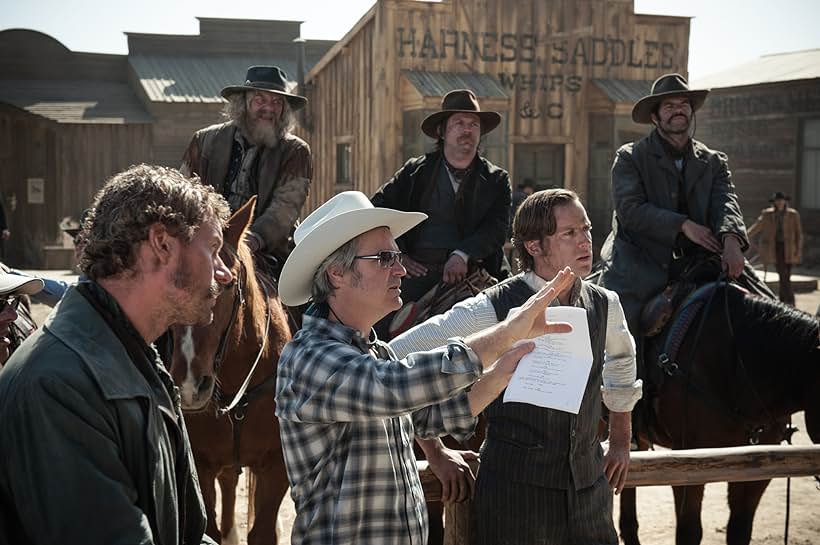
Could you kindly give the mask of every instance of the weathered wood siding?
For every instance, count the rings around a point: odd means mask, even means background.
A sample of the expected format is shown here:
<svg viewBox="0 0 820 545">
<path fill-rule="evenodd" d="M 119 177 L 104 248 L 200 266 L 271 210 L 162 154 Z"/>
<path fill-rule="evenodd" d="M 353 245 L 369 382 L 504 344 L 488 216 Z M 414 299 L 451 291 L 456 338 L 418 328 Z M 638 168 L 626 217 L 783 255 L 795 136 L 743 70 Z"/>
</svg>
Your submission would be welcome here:
<svg viewBox="0 0 820 545">
<path fill-rule="evenodd" d="M 151 136 L 149 125 L 80 124 L 59 124 L 0 103 L 0 185 L 4 206 L 13 236 L 5 245 L 7 262 L 19 267 L 42 267 L 44 262 L 43 246 L 62 244 L 62 233 L 59 227 L 61 219 L 69 216 L 76 217 L 89 205 L 95 193 L 111 175 L 139 162 L 150 162 Z M 42 203 L 29 202 L 29 179 L 43 179 Z"/>
<path fill-rule="evenodd" d="M 801 208 L 801 132 L 803 119 L 820 117 L 820 80 L 811 80 L 713 90 L 698 114 L 696 138 L 712 148 L 726 153 L 747 226 L 754 222 L 762 208 L 770 206 L 768 199 L 774 191 L 782 191 L 791 196 L 793 205 L 800 211 L 805 236 L 804 247 L 804 261 L 808 263 L 820 263 L 820 210 Z"/>
<path fill-rule="evenodd" d="M 345 187 L 335 184 L 335 143 L 339 138 L 352 137 L 354 188 L 370 194 L 406 160 L 402 155 L 402 112 L 430 104 L 428 99 L 419 100 L 402 76 L 402 69 L 435 72 L 471 72 L 489 75 L 499 83 L 511 98 L 500 108 L 507 121 L 508 170 L 512 170 L 514 147 L 516 143 L 564 145 L 565 184 L 585 196 L 588 184 L 589 128 L 588 98 L 594 79 L 652 80 L 666 72 L 686 72 L 688 60 L 689 18 L 635 15 L 632 0 L 448 0 L 436 3 L 407 0 L 381 0 L 307 76 L 310 120 L 308 127 L 317 165 L 317 174 L 310 203 L 311 209 Z"/>
</svg>

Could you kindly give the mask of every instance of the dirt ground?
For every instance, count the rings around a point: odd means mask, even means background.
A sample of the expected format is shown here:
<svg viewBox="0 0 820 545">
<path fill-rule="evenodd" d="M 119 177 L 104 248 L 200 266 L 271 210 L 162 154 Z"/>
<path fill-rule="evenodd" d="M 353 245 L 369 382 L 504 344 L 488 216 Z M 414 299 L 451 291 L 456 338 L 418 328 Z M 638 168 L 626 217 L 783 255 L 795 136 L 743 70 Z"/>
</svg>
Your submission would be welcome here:
<svg viewBox="0 0 820 545">
<path fill-rule="evenodd" d="M 671 487 L 645 487 L 638 490 L 639 535 L 645 545 L 674 545 L 675 527 L 674 501 Z M 820 545 L 820 490 L 813 477 L 791 478 L 789 536 L 788 545 Z M 779 545 L 784 543 L 787 505 L 786 501 L 787 479 L 777 479 L 772 481 L 762 499 L 756 516 L 751 545 Z M 703 521 L 703 545 L 721 545 L 725 543 L 725 532 L 728 513 L 725 482 L 707 485 L 702 513 Z M 295 515 L 293 506 L 288 493 L 280 509 L 278 524 L 280 531 L 279 544 L 290 543 L 290 533 Z M 245 482 L 241 478 L 240 485 L 237 517 L 241 545 L 246 545 L 245 536 L 247 532 L 247 498 Z M 797 293 L 795 306 L 814 315 L 820 305 L 820 290 L 809 293 Z M 793 437 L 794 444 L 810 444 L 803 421 L 803 414 L 794 415 L 793 424 L 800 429 Z M 42 305 L 35 305 L 35 319 L 41 324 L 51 309 Z M 618 500 L 616 496 L 615 510 L 617 522 Z"/>
</svg>

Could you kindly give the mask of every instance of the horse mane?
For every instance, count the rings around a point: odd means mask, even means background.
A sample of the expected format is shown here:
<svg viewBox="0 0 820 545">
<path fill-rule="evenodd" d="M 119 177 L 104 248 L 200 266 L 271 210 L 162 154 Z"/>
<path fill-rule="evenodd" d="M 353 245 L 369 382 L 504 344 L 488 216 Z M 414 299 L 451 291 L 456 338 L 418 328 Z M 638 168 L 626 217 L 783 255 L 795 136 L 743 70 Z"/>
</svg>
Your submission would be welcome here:
<svg viewBox="0 0 820 545">
<path fill-rule="evenodd" d="M 728 302 L 732 318 L 736 345 L 757 351 L 762 354 L 774 352 L 782 356 L 789 354 L 805 354 L 817 349 L 819 340 L 820 322 L 809 314 L 778 301 L 758 296 L 745 294 L 737 290 L 729 290 Z M 717 303 L 722 297 L 720 293 L 716 298 Z M 775 344 L 774 339 L 780 340 Z"/>
</svg>

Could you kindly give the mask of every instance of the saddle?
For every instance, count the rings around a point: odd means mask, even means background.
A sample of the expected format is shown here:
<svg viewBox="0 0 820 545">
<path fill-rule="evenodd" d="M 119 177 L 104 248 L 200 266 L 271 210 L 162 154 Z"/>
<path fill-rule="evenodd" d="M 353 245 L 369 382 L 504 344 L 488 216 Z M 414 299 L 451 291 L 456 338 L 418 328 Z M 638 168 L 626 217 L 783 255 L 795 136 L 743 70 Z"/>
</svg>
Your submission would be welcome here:
<svg viewBox="0 0 820 545">
<path fill-rule="evenodd" d="M 640 334 L 644 337 L 654 337 L 664 329 L 677 310 L 682 308 L 685 300 L 699 287 L 713 283 L 720 278 L 722 270 L 720 259 L 717 255 L 692 260 L 684 267 L 679 277 L 668 284 L 665 289 L 649 300 L 642 309 L 639 321 Z M 775 294 L 757 276 L 750 264 L 746 262 L 743 272 L 740 277 L 732 282 L 746 291 L 760 296 L 775 299 Z"/>
<path fill-rule="evenodd" d="M 444 313 L 459 302 L 476 295 L 485 289 L 496 284 L 498 280 L 492 276 L 484 269 L 479 267 L 466 276 L 464 280 L 456 284 L 447 284 L 440 282 L 421 297 L 418 301 L 405 303 L 396 313 L 389 326 L 389 332 L 392 339 L 432 316 Z"/>
</svg>

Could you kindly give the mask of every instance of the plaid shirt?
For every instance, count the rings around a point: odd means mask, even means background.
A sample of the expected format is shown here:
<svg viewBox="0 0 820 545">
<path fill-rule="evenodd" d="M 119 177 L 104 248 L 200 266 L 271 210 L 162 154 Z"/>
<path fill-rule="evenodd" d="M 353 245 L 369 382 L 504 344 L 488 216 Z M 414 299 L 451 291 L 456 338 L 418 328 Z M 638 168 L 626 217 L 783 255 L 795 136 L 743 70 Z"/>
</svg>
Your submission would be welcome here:
<svg viewBox="0 0 820 545">
<path fill-rule="evenodd" d="M 473 351 L 460 340 L 451 340 L 447 346 L 431 352 L 412 354 L 400 361 L 384 342 L 368 343 L 356 330 L 307 314 L 302 328 L 283 351 L 278 368 L 276 403 L 285 458 L 296 514 L 292 537 L 293 544 L 426 544 L 428 529 L 427 514 L 413 450 L 414 435 L 429 437 L 448 434 L 463 438 L 471 435 L 476 421 L 471 415 L 465 390 L 480 376 L 483 367 Z"/>
</svg>

